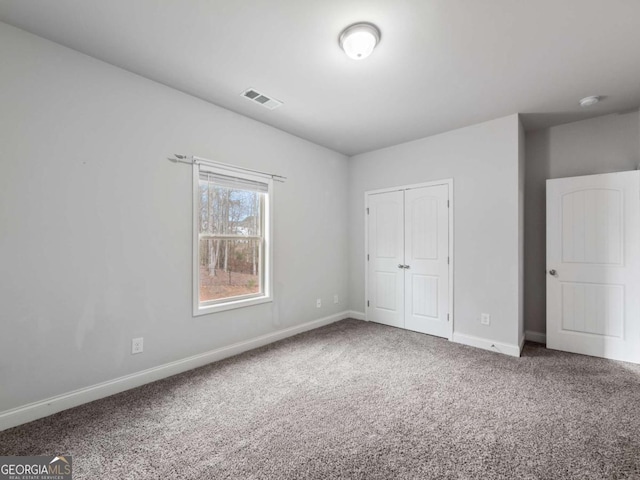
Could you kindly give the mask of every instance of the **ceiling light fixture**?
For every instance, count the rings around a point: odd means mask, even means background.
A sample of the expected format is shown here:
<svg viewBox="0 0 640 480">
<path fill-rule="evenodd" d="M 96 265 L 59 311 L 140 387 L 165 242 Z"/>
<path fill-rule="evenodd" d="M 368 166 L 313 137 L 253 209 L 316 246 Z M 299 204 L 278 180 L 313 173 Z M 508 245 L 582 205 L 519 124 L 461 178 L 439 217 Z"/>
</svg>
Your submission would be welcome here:
<svg viewBox="0 0 640 480">
<path fill-rule="evenodd" d="M 600 101 L 600 97 L 598 96 L 587 96 L 589 97 L 582 98 L 579 102 L 580 106 L 583 107 L 589 107 L 594 105 Z"/>
<path fill-rule="evenodd" d="M 370 55 L 380 40 L 380 30 L 373 24 L 361 22 L 352 25 L 346 28 L 341 34 L 339 38 L 339 42 L 340 46 L 350 58 L 357 60 L 364 59 Z"/>
</svg>

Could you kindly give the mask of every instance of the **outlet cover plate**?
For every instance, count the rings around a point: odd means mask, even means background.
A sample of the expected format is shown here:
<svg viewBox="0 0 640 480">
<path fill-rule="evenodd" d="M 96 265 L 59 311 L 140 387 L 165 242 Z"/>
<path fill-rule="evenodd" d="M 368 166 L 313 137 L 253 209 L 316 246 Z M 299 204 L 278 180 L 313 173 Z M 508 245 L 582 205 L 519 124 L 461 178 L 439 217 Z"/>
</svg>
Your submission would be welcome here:
<svg viewBox="0 0 640 480">
<path fill-rule="evenodd" d="M 491 318 L 490 314 L 484 313 L 482 313 L 480 319 L 481 324 L 484 325 L 490 325 Z"/>
<path fill-rule="evenodd" d="M 132 341 L 132 349 L 131 353 L 134 354 L 138 354 L 143 352 L 143 337 L 138 337 L 140 338 L 133 338 Z"/>
</svg>

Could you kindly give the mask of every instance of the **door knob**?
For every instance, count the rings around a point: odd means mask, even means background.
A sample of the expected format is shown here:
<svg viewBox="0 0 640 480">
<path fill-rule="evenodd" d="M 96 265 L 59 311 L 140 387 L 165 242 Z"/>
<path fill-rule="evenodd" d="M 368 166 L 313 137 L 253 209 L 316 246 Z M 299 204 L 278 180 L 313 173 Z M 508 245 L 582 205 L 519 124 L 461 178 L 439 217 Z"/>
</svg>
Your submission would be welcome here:
<svg viewBox="0 0 640 480">
<path fill-rule="evenodd" d="M 557 271 L 555 269 L 551 269 L 550 271 L 549 269 L 549 273 L 551 276 L 555 276 L 557 275 Z"/>
</svg>

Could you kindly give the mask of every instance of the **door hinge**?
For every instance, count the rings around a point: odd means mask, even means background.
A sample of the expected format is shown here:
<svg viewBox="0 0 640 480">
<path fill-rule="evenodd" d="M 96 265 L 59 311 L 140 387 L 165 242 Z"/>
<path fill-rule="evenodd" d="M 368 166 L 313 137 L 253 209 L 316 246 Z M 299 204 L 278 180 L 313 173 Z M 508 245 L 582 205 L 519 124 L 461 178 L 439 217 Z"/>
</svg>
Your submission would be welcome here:
<svg viewBox="0 0 640 480">
<path fill-rule="evenodd" d="M 370 257 L 368 253 L 367 256 L 367 261 L 369 261 Z"/>
<path fill-rule="evenodd" d="M 366 210 L 367 215 L 369 215 L 369 207 L 367 207 Z"/>
<path fill-rule="evenodd" d="M 449 266 L 450 262 L 450 257 L 448 257 L 447 259 L 447 263 Z"/>
<path fill-rule="evenodd" d="M 448 312 L 447 317 L 447 321 L 450 321 L 450 315 Z"/>
<path fill-rule="evenodd" d="M 451 201 L 447 200 L 447 207 L 450 208 L 450 202 Z"/>
<path fill-rule="evenodd" d="M 367 301 L 367 307 L 371 306 L 370 305 L 370 303 L 368 299 Z"/>
</svg>

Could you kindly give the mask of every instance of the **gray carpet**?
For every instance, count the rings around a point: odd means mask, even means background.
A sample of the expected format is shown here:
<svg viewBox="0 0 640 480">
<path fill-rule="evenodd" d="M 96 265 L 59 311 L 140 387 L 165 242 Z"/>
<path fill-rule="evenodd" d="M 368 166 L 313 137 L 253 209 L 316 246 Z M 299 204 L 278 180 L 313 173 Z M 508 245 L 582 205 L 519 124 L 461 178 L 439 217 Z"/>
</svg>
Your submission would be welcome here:
<svg viewBox="0 0 640 480">
<path fill-rule="evenodd" d="M 459 479 L 613 479 L 640 478 L 640 366 L 553 351 L 528 343 L 520 359 L 450 343 L 434 337 L 360 321 L 346 320 L 260 349 L 0 433 L 0 455 L 72 454 L 76 479 Z"/>
</svg>

